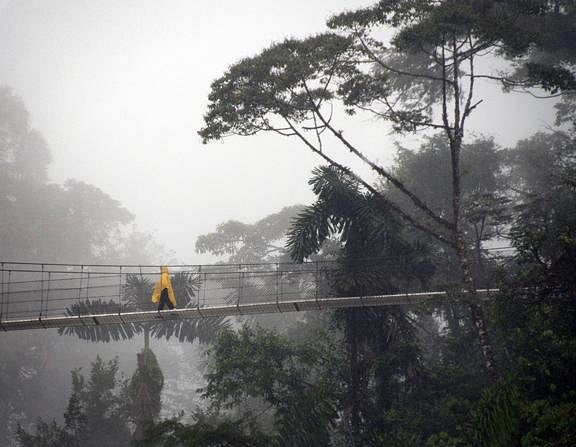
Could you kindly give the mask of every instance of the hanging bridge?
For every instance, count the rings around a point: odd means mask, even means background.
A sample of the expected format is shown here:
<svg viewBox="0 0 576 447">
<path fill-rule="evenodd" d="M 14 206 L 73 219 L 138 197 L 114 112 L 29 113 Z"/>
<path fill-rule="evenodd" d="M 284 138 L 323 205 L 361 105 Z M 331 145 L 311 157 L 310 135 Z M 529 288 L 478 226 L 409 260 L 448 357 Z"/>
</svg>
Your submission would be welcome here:
<svg viewBox="0 0 576 447">
<path fill-rule="evenodd" d="M 115 324 L 127 324 L 164 320 L 221 317 L 273 313 L 326 310 L 346 307 L 408 305 L 446 300 L 466 293 L 448 287 L 450 275 L 434 275 L 443 279 L 434 284 L 421 280 L 417 274 L 407 276 L 407 260 L 396 257 L 338 261 L 325 261 L 294 263 L 217 264 L 211 265 L 168 265 L 178 304 L 173 310 L 157 310 L 150 300 L 151 289 L 160 276 L 160 265 L 87 265 L 54 263 L 0 262 L 0 332 L 35 329 L 86 327 Z M 353 284 L 364 284 L 371 281 L 379 285 L 364 293 Z M 495 291 L 485 284 L 478 291 L 478 296 L 485 296 Z M 336 290 L 353 290 L 357 293 L 337 293 Z M 388 284 L 394 278 L 394 285 Z"/>
</svg>

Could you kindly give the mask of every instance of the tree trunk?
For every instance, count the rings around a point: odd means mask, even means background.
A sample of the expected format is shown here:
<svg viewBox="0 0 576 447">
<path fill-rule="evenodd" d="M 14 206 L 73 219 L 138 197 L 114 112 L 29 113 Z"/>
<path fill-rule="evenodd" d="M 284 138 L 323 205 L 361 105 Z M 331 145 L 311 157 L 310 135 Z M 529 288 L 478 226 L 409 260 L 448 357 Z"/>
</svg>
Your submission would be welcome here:
<svg viewBox="0 0 576 447">
<path fill-rule="evenodd" d="M 447 79 L 444 84 L 443 101 L 443 108 L 445 131 L 450 142 L 452 185 L 453 231 L 453 239 L 457 257 L 459 262 L 462 282 L 469 295 L 471 317 L 476 329 L 484 361 L 485 369 L 492 380 L 496 377 L 495 367 L 492 348 L 487 336 L 486 327 L 483 313 L 478 301 L 478 295 L 471 271 L 464 236 L 460 225 L 461 215 L 461 179 L 460 164 L 461 150 L 464 137 L 464 123 L 467 116 L 471 111 L 471 103 L 474 77 L 470 78 L 468 97 L 464 110 L 460 109 L 463 98 L 463 93 L 460 82 L 460 47 L 458 43 L 457 36 L 453 33 L 451 44 L 452 48 L 453 76 L 450 82 L 453 89 L 453 123 L 451 127 L 447 115 L 448 98 L 445 90 Z M 444 76 L 446 76 L 446 60 L 443 60 Z"/>
<path fill-rule="evenodd" d="M 473 279 L 463 234 L 461 229 L 460 220 L 461 199 L 460 170 L 460 151 L 462 143 L 462 138 L 458 130 L 450 141 L 452 164 L 452 179 L 453 195 L 452 199 L 453 217 L 453 232 L 456 255 L 458 259 L 463 285 L 468 293 L 469 305 L 472 321 L 476 329 L 479 342 L 483 357 L 485 369 L 491 379 L 496 379 L 496 373 L 492 347 L 488 339 L 484 315 L 483 311 L 479 303 L 477 290 Z"/>
<path fill-rule="evenodd" d="M 488 337 L 483 309 L 479 303 L 479 297 L 472 276 L 466 251 L 460 236 L 460 242 L 457 246 L 457 254 L 460 266 L 463 284 L 468 293 L 469 299 L 469 306 L 471 318 L 476 330 L 484 361 L 484 366 L 491 379 L 496 379 L 496 371 L 492 347 Z"/>
<path fill-rule="evenodd" d="M 144 349 L 147 350 L 149 349 L 150 342 L 150 338 L 149 329 L 146 325 L 144 328 Z"/>
<path fill-rule="evenodd" d="M 478 224 L 475 224 L 475 239 L 474 241 L 476 261 L 478 263 L 477 267 L 477 271 L 481 279 L 481 288 L 487 288 L 490 282 L 486 275 L 486 269 L 485 271 L 484 261 L 482 257 L 482 241 L 484 233 L 484 229 L 486 225 L 486 216 L 483 216 L 480 225 L 480 229 L 478 229 Z M 478 287 L 478 280 L 476 284 Z"/>
<path fill-rule="evenodd" d="M 453 337 L 459 339 L 462 337 L 462 329 L 460 325 L 460 316 L 457 308 L 457 304 L 453 303 L 448 303 L 447 305 L 446 318 L 449 330 Z"/>
</svg>

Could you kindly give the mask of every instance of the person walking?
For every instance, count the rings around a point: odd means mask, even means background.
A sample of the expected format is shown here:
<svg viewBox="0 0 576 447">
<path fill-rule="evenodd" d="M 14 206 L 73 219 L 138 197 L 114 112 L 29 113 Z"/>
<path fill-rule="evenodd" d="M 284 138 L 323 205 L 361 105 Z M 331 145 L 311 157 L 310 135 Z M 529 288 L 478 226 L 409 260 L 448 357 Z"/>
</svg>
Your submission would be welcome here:
<svg viewBox="0 0 576 447">
<path fill-rule="evenodd" d="M 167 266 L 161 266 L 161 273 L 159 281 L 155 285 L 153 290 L 151 299 L 153 303 L 158 303 L 158 311 L 162 310 L 167 305 L 170 310 L 174 309 L 176 305 L 176 300 L 171 281 L 169 272 Z"/>
</svg>

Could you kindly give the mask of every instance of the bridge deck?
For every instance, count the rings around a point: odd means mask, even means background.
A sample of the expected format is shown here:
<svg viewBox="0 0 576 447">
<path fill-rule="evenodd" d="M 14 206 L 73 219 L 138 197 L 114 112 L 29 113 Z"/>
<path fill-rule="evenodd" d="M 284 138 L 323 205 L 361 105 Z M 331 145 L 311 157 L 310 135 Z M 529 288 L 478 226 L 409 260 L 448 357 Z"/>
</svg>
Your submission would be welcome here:
<svg viewBox="0 0 576 447">
<path fill-rule="evenodd" d="M 279 301 L 184 308 L 158 311 L 143 311 L 80 315 L 76 316 L 55 316 L 43 318 L 13 319 L 0 322 L 0 330 L 7 331 L 85 326 L 93 326 L 178 319 L 203 318 L 306 311 L 319 311 L 339 308 L 373 306 L 408 305 L 430 302 L 444 301 L 455 296 L 444 291 L 432 292 L 346 297 L 312 298 L 287 301 Z M 498 291 L 494 289 L 482 289 L 477 291 L 481 296 L 485 297 Z"/>
</svg>

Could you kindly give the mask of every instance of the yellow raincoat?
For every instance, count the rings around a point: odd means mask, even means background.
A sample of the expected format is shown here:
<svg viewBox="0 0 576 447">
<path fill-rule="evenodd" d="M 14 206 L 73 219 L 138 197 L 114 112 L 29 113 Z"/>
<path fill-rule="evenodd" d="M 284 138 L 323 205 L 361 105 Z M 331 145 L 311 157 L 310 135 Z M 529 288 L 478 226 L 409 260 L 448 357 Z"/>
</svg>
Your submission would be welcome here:
<svg viewBox="0 0 576 447">
<path fill-rule="evenodd" d="M 168 297 L 171 303 L 176 307 L 176 301 L 168 269 L 166 266 L 161 266 L 161 276 L 159 280 L 155 285 L 153 290 L 151 299 L 153 303 L 158 303 L 160 300 L 162 289 L 166 288 L 168 292 Z"/>
</svg>

